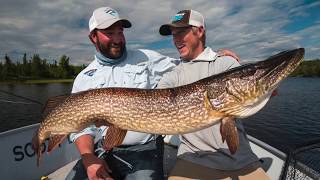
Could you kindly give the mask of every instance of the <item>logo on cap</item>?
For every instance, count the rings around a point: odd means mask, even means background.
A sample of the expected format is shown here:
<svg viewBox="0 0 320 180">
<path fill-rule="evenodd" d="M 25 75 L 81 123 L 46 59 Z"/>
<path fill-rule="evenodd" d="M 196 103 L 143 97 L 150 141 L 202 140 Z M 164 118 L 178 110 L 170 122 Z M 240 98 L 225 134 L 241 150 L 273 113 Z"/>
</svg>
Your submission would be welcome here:
<svg viewBox="0 0 320 180">
<path fill-rule="evenodd" d="M 180 21 L 182 18 L 183 20 L 183 16 L 186 14 L 184 13 L 178 13 L 180 14 L 176 14 L 173 18 L 172 20 L 173 22 Z"/>
<path fill-rule="evenodd" d="M 111 9 L 108 10 L 104 12 L 107 12 L 105 13 L 112 15 L 112 16 L 116 16 L 117 14 L 117 12 Z"/>
</svg>

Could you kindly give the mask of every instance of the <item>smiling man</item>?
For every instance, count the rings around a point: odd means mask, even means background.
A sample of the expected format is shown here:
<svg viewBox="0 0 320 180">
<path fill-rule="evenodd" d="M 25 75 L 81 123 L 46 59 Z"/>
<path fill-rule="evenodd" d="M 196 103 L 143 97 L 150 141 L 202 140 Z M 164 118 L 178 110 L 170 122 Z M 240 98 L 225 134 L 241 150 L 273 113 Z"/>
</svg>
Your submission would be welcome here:
<svg viewBox="0 0 320 180">
<path fill-rule="evenodd" d="M 89 21 L 89 28 L 90 32 L 89 37 L 96 50 L 94 61 L 85 68 L 76 78 L 73 85 L 72 92 L 73 93 L 90 89 L 108 87 L 119 87 L 142 88 L 146 89 L 150 88 L 154 88 L 164 73 L 176 66 L 177 61 L 162 55 L 154 51 L 143 49 L 127 49 L 124 29 L 131 27 L 131 23 L 126 19 L 120 18 L 117 11 L 108 7 L 102 7 L 95 10 L 94 11 Z M 104 138 L 109 138 L 114 136 L 115 131 L 105 126 L 96 127 L 92 126 L 76 134 L 71 134 L 70 138 L 76 145 L 82 158 L 68 175 L 67 179 L 146 179 L 163 180 L 162 154 L 163 150 L 163 137 L 150 134 L 129 131 L 125 133 L 121 133 L 123 139 L 121 140 L 122 144 L 116 147 L 110 147 L 108 152 L 104 151 L 102 142 Z"/>
<path fill-rule="evenodd" d="M 229 119 L 228 121 L 224 121 L 202 130 L 196 132 L 180 135 L 181 144 L 178 149 L 178 159 L 170 175 L 169 180 L 189 179 L 252 179 L 269 179 L 261 167 L 257 157 L 251 150 L 246 134 L 245 130 L 240 120 Z M 203 16 L 198 12 L 194 10 L 182 10 L 174 16 L 171 23 L 162 25 L 159 30 L 160 34 L 164 36 L 168 35 L 172 35 L 174 44 L 180 55 L 181 63 L 170 72 L 165 74 L 158 84 L 157 88 L 167 88 L 185 85 L 227 70 L 239 66 L 238 61 L 232 57 L 228 56 L 221 56 L 210 48 L 206 46 L 205 22 Z M 230 152 L 227 143 L 239 138 L 236 152 Z M 239 133 L 226 136 L 226 142 L 224 142 L 220 132 L 226 132 L 230 133 L 237 132 Z"/>
</svg>

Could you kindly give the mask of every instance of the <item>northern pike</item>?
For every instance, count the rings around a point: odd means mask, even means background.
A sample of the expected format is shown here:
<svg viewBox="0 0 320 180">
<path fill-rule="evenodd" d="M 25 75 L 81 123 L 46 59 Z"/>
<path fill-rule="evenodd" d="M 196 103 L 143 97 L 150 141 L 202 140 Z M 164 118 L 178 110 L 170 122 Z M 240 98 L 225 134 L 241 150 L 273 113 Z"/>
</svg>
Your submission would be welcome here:
<svg viewBox="0 0 320 180">
<path fill-rule="evenodd" d="M 236 129 L 233 122 L 233 118 L 244 118 L 254 114 L 264 107 L 274 90 L 278 87 L 279 83 L 298 67 L 302 60 L 305 52 L 303 48 L 282 52 L 257 63 L 243 65 L 216 75 L 211 76 L 190 84 L 173 88 L 163 89 L 108 88 L 93 89 L 77 93 L 72 94 L 65 99 L 51 110 L 47 112 L 36 134 L 33 139 L 33 146 L 38 156 L 37 161 L 39 166 L 40 155 L 42 150 L 40 145 L 46 141 L 49 137 L 49 143 L 48 152 L 55 148 L 70 133 L 79 131 L 93 124 L 98 126 L 105 125 L 123 130 L 127 130 L 155 134 L 183 134 L 193 132 L 213 125 L 221 121 L 221 131 L 223 140 L 227 140 L 228 148 L 233 154 L 236 150 L 238 145 Z"/>
</svg>

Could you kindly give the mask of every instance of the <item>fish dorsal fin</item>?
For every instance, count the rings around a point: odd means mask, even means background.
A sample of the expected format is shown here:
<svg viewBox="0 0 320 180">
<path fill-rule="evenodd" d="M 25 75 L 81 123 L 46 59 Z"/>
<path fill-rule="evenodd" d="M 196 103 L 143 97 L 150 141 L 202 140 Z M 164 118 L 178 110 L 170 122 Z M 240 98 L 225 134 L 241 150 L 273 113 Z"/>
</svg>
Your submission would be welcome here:
<svg viewBox="0 0 320 180">
<path fill-rule="evenodd" d="M 121 145 L 126 135 L 127 131 L 114 126 L 110 126 L 107 131 L 104 141 L 104 149 L 108 151 L 112 149 L 114 147 Z"/>
<path fill-rule="evenodd" d="M 65 134 L 61 135 L 54 135 L 50 137 L 49 141 L 48 148 L 47 152 L 49 153 L 54 149 L 60 144 L 64 141 L 63 140 L 68 136 Z"/>
<path fill-rule="evenodd" d="M 60 96 L 56 96 L 48 98 L 48 100 L 47 100 L 45 105 L 44 106 L 42 111 L 43 117 L 47 117 L 45 116 L 50 112 L 56 107 L 60 104 L 68 97 L 70 96 L 68 95 L 58 95 Z"/>
<path fill-rule="evenodd" d="M 235 119 L 232 117 L 224 117 L 221 122 L 220 129 L 220 133 L 222 138 L 222 142 L 226 141 L 230 152 L 232 154 L 234 154 L 237 150 L 239 146 L 239 139 L 236 125 L 235 124 Z"/>
</svg>

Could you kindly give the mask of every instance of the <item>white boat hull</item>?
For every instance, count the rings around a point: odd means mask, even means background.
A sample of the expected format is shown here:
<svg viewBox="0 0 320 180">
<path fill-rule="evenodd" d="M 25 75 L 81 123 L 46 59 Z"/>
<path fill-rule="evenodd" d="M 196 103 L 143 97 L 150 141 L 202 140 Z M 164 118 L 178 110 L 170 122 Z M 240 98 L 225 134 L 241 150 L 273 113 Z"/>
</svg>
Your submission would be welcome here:
<svg viewBox="0 0 320 180">
<path fill-rule="evenodd" d="M 29 180 L 38 179 L 51 173 L 63 166 L 74 160 L 79 158 L 79 154 L 76 149 L 74 145 L 66 141 L 58 148 L 48 155 L 46 152 L 43 156 L 40 163 L 40 167 L 37 167 L 36 162 L 36 157 L 34 152 L 31 146 L 31 140 L 36 130 L 39 126 L 39 124 L 35 124 L 33 125 L 24 127 L 5 132 L 0 134 L 0 140 L 1 144 L 0 153 L 1 154 L 0 179 L 5 179 L 9 180 L 18 179 L 27 179 Z M 47 149 L 47 143 L 46 146 Z"/>
<path fill-rule="evenodd" d="M 31 140 L 36 130 L 39 126 L 39 124 L 36 124 L 24 127 L 5 132 L 0 134 L 0 138 L 1 146 L 0 150 L 1 156 L 0 175 L 0 179 L 29 179 L 27 180 L 39 179 L 43 176 L 47 176 L 52 180 L 57 180 L 64 179 L 75 163 L 80 157 L 76 148 L 73 144 L 66 141 L 58 148 L 48 155 L 46 152 L 43 156 L 40 163 L 40 167 L 37 167 L 35 153 L 31 147 Z M 286 160 L 286 154 L 251 136 L 248 136 L 252 150 L 261 160 L 263 169 L 264 169 L 272 180 L 276 180 L 281 178 L 282 173 Z M 172 148 L 166 147 L 164 157 L 166 158 L 164 161 L 164 168 L 167 174 L 169 172 L 175 161 L 176 148 Z M 171 144 L 171 147 L 179 145 L 179 139 L 175 136 L 171 137 L 169 136 L 164 139 L 167 144 Z M 314 179 L 313 177 L 308 179 Z"/>
</svg>

